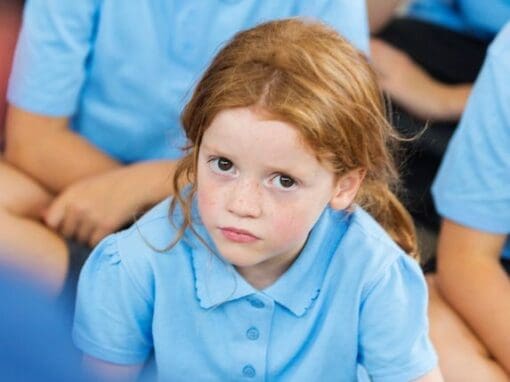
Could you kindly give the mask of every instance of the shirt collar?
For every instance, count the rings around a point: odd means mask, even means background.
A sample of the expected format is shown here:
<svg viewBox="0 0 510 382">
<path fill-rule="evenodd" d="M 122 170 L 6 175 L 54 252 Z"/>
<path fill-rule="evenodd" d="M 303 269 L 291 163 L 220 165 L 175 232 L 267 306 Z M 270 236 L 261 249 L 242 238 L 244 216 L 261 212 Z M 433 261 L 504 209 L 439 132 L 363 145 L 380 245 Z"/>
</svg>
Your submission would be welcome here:
<svg viewBox="0 0 510 382">
<path fill-rule="evenodd" d="M 252 286 L 237 272 L 233 266 L 215 254 L 216 250 L 213 242 L 199 218 L 195 203 L 194 210 L 194 228 L 211 249 L 209 249 L 195 238 L 188 236 L 193 244 L 192 251 L 192 257 L 195 279 L 196 295 L 202 308 L 207 309 L 254 294 L 262 293 L 287 309 L 298 317 L 303 316 L 311 306 L 320 293 L 322 284 L 330 261 L 340 240 L 347 227 L 347 213 L 326 208 L 313 228 L 301 253 L 288 270 L 273 284 L 261 292 Z"/>
<path fill-rule="evenodd" d="M 332 257 L 348 225 L 348 215 L 342 211 L 336 211 L 327 207 L 313 228 L 303 249 L 298 257 L 288 270 L 273 284 L 263 291 L 298 317 L 303 316 L 311 307 L 320 294 L 325 275 Z"/>
</svg>

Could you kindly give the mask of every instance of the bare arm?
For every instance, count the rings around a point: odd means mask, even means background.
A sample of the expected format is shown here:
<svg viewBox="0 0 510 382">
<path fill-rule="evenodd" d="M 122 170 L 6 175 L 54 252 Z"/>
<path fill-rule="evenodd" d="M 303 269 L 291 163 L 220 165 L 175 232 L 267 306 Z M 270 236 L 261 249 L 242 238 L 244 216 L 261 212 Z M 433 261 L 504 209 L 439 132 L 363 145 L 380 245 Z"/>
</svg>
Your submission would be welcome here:
<svg viewBox="0 0 510 382">
<path fill-rule="evenodd" d="M 368 14 L 370 30 L 371 33 L 375 33 L 382 29 L 386 23 L 390 20 L 396 9 L 399 5 L 404 3 L 406 0 L 367 0 L 366 2 Z"/>
<path fill-rule="evenodd" d="M 128 382 L 136 380 L 143 367 L 143 364 L 137 365 L 123 365 L 115 364 L 107 362 L 88 356 L 84 356 L 83 363 L 86 368 L 99 375 L 108 378 L 109 381 L 117 381 Z"/>
<path fill-rule="evenodd" d="M 472 88 L 472 84 L 448 84 L 440 82 L 431 76 L 404 52 L 379 39 L 371 38 L 371 53 L 372 63 L 377 73 L 381 87 L 390 95 L 393 100 L 412 114 L 425 120 L 429 119 L 435 121 L 454 121 L 460 118 Z"/>
<path fill-rule="evenodd" d="M 131 222 L 138 215 L 172 193 L 172 178 L 176 162 L 167 160 L 136 163 L 128 166 L 123 166 L 94 147 L 80 136 L 68 129 L 68 118 L 57 118 L 38 115 L 10 106 L 8 114 L 6 160 L 32 178 L 57 195 L 44 214 L 44 218 L 48 226 L 68 237 L 73 237 L 84 243 L 94 245 L 105 236 Z"/>
<path fill-rule="evenodd" d="M 425 375 L 415 380 L 415 382 L 443 382 L 443 378 L 439 369 L 439 367 L 437 367 Z"/>
<path fill-rule="evenodd" d="M 463 112 L 473 86 L 472 84 L 458 84 L 452 85 L 443 83 L 439 83 L 439 91 L 437 95 L 443 106 L 441 109 L 440 105 L 437 109 L 438 110 L 436 116 L 432 111 L 432 118 L 442 120 L 459 120 Z"/>
<path fill-rule="evenodd" d="M 68 126 L 68 118 L 62 117 L 51 117 L 35 114 L 11 105 L 8 108 L 6 124 L 6 138 L 5 159 L 11 164 L 35 179 L 48 189 L 57 193 L 78 180 L 120 167 L 119 163 L 104 153 L 97 149 L 84 139 L 70 130 Z"/>
<path fill-rule="evenodd" d="M 441 229 L 438 247 L 438 286 L 442 295 L 470 326 L 505 370 L 510 375 L 510 314 L 510 279 L 500 264 L 500 255 L 506 238 L 504 234 L 499 235 L 479 231 L 460 225 L 448 220 L 444 220 Z"/>
<path fill-rule="evenodd" d="M 67 237 L 75 237 L 81 242 L 91 245 L 96 245 L 104 236 L 117 230 L 126 224 L 132 223 L 134 218 L 173 192 L 172 180 L 175 169 L 175 162 L 167 160 L 137 163 L 84 179 L 70 186 L 56 198 L 46 213 L 45 218 L 47 225 L 60 232 Z"/>
</svg>

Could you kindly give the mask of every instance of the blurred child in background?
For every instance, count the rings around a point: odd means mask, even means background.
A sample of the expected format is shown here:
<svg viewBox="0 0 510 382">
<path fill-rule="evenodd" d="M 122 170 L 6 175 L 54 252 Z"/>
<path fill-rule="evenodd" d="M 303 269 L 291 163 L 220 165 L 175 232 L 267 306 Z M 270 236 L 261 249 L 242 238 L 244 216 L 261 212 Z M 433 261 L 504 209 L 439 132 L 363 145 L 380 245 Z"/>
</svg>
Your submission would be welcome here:
<svg viewBox="0 0 510 382">
<path fill-rule="evenodd" d="M 451 141 L 433 187 L 434 198 L 438 212 L 443 218 L 438 248 L 437 276 L 430 276 L 432 337 L 440 356 L 440 361 L 446 380 L 493 381 L 508 381 L 510 377 L 510 261 L 510 244 L 508 237 L 510 230 L 510 88 L 510 23 L 498 36 L 490 47 L 482 70 L 476 82 L 460 124 Z"/>
</svg>

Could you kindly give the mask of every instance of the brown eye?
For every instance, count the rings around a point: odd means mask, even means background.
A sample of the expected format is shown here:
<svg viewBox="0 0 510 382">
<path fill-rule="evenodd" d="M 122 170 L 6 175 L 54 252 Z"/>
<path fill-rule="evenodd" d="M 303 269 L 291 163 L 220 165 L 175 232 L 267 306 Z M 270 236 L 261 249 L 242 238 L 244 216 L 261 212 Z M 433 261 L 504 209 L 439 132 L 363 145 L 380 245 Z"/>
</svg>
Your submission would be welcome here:
<svg viewBox="0 0 510 382">
<path fill-rule="evenodd" d="M 276 178 L 278 178 L 278 182 L 280 187 L 286 189 L 292 188 L 296 183 L 294 179 L 289 176 L 285 175 L 280 175 Z"/>
<path fill-rule="evenodd" d="M 269 180 L 269 185 L 272 187 L 281 191 L 291 191 L 297 188 L 299 184 L 300 183 L 290 176 L 283 174 L 274 174 Z"/>
<path fill-rule="evenodd" d="M 228 171 L 233 167 L 233 163 L 229 160 L 225 158 L 218 158 L 217 161 L 217 166 L 219 170 L 224 171 Z"/>
</svg>

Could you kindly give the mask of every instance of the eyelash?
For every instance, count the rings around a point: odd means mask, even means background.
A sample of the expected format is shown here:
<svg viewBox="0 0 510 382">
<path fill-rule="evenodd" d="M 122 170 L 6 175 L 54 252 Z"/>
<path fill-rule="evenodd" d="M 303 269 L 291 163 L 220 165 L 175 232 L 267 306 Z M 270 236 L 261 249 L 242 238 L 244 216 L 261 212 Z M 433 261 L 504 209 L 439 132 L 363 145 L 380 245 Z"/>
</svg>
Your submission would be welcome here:
<svg viewBox="0 0 510 382">
<path fill-rule="evenodd" d="M 207 162 L 212 171 L 216 173 L 216 174 L 223 175 L 229 174 L 233 173 L 229 170 L 235 169 L 233 162 L 228 159 L 224 157 L 211 157 Z M 220 161 L 225 161 L 229 163 L 231 167 L 227 170 L 222 170 L 219 166 Z"/>
<path fill-rule="evenodd" d="M 286 192 L 293 190 L 297 187 L 298 184 L 296 180 L 292 177 L 285 174 L 281 174 L 279 173 L 272 176 L 269 180 L 269 184 L 270 182 L 271 186 L 276 188 L 279 190 Z M 289 187 L 285 187 L 281 184 L 282 178 L 286 178 L 292 182 L 291 186 Z M 278 185 L 277 185 L 273 183 L 275 181 L 279 179 L 280 181 Z"/>
<path fill-rule="evenodd" d="M 268 186 L 276 188 L 279 190 L 286 192 L 293 190 L 298 186 L 299 182 L 293 177 L 283 173 L 275 173 L 270 177 L 268 181 L 264 182 Z M 212 171 L 217 174 L 223 176 L 232 175 L 236 175 L 237 171 L 232 161 L 227 158 L 223 157 L 210 157 L 207 162 Z M 220 169 L 220 161 L 229 162 L 226 164 L 231 166 L 226 170 Z M 281 183 L 282 179 L 286 180 L 290 180 L 291 183 L 290 187 L 284 187 Z M 273 183 L 279 179 L 280 180 L 279 184 Z"/>
</svg>

